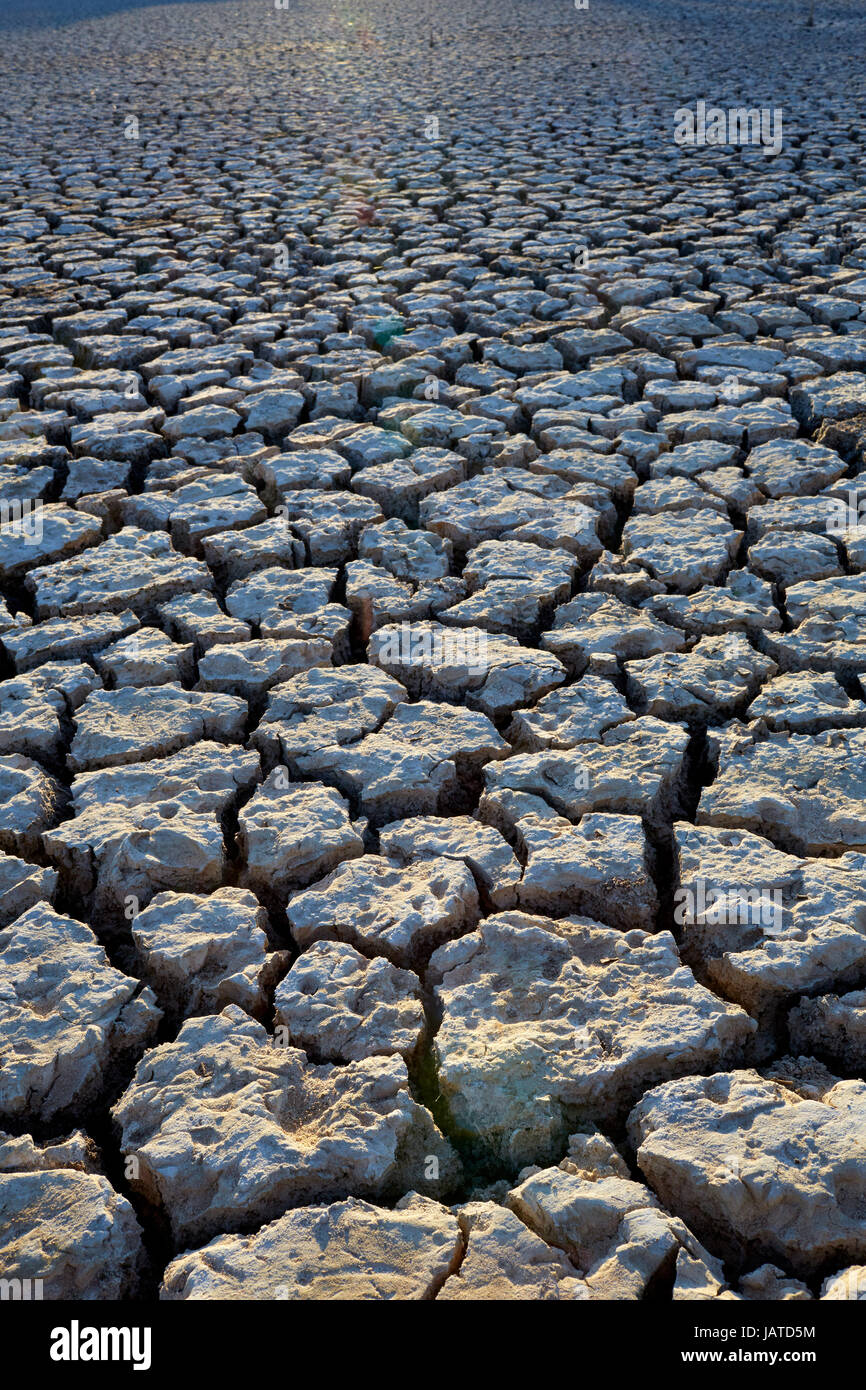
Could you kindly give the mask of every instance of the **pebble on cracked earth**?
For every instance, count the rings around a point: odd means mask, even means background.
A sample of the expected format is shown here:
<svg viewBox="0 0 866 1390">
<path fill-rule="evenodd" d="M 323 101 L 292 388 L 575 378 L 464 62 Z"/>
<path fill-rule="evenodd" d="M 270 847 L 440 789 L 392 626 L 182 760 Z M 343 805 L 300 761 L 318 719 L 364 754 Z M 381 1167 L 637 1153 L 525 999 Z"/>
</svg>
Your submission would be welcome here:
<svg viewBox="0 0 866 1390">
<path fill-rule="evenodd" d="M 247 0 L 155 6 L 39 0 L 26 23 L 4 15 L 0 182 L 0 1272 L 4 1293 L 36 1280 L 45 1299 L 831 1300 L 866 1298 L 866 482 L 866 17 L 857 3 L 681 5 L 669 0 L 488 0 L 466 7 L 415 0 Z"/>
</svg>

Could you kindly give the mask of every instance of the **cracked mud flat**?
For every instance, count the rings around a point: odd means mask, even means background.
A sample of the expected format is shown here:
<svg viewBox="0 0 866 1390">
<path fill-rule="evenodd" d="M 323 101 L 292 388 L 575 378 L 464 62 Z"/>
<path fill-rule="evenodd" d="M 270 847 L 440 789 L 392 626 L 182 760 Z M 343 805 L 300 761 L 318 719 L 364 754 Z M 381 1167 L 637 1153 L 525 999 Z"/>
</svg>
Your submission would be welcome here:
<svg viewBox="0 0 866 1390">
<path fill-rule="evenodd" d="M 491 0 L 462 11 L 417 0 L 338 4 L 235 0 L 104 13 L 60 27 L 5 29 L 0 194 L 0 1279 L 43 1281 L 45 1299 L 835 1300 L 866 1297 L 866 514 L 857 504 L 866 457 L 866 159 L 861 12 L 847 2 L 802 14 L 776 3 L 714 7 L 711 19 L 675 4 Z M 673 111 L 696 100 L 782 110 L 782 149 L 676 145 Z"/>
</svg>

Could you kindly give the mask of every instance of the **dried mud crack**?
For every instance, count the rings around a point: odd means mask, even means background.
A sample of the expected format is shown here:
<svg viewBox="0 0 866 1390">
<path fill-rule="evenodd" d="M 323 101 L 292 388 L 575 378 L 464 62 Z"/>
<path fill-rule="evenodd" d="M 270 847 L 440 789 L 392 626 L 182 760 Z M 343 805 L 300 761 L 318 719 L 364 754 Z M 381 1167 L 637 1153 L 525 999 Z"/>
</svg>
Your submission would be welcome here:
<svg viewBox="0 0 866 1390">
<path fill-rule="evenodd" d="M 41 1281 L 45 1299 L 798 1301 L 866 1298 L 866 486 L 866 158 L 862 8 L 843 0 L 811 19 L 774 0 L 713 7 L 713 21 L 666 0 L 484 1 L 465 10 L 392 0 L 234 0 L 113 9 L 103 0 L 75 22 L 49 0 L 28 24 L 4 20 L 0 166 L 0 1281 Z M 756 139 L 682 139 L 683 116 L 757 114 Z"/>
</svg>

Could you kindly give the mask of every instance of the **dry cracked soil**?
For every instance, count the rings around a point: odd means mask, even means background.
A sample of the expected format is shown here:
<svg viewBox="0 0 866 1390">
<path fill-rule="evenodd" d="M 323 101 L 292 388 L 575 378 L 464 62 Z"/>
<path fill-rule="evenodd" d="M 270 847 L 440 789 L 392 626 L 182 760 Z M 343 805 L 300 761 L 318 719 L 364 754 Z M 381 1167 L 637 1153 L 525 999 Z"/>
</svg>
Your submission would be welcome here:
<svg viewBox="0 0 866 1390">
<path fill-rule="evenodd" d="M 0 173 L 0 1280 L 39 1282 L 44 1299 L 832 1300 L 866 1298 L 866 509 L 866 147 L 862 7 L 852 3 L 687 5 L 674 0 L 479 0 L 463 8 L 424 0 L 243 0 L 124 8 L 46 3 L 25 23 L 4 17 Z"/>
</svg>

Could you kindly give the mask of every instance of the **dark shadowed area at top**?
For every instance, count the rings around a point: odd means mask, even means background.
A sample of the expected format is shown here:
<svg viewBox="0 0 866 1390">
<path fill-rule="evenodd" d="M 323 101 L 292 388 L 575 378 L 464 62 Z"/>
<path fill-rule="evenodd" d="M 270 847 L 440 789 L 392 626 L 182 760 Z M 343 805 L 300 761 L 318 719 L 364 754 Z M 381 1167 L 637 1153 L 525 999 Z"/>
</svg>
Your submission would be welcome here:
<svg viewBox="0 0 866 1390">
<path fill-rule="evenodd" d="M 0 29 L 24 27 L 53 26 L 102 17 L 124 10 L 136 10 L 162 4 L 165 0 L 1 0 L 0 5 Z M 220 3 L 220 0 L 205 0 L 205 3 Z"/>
</svg>

